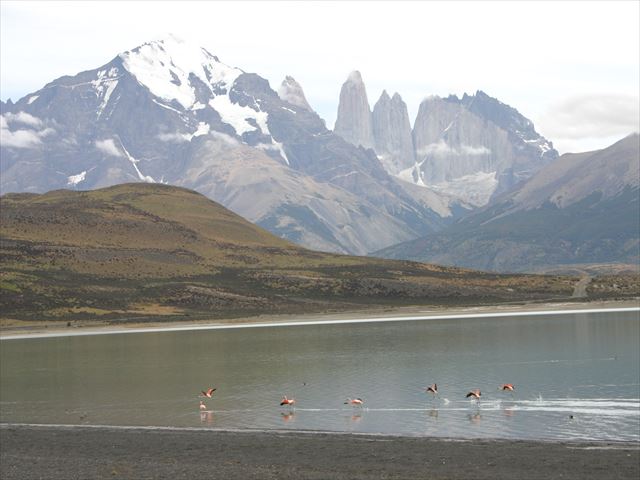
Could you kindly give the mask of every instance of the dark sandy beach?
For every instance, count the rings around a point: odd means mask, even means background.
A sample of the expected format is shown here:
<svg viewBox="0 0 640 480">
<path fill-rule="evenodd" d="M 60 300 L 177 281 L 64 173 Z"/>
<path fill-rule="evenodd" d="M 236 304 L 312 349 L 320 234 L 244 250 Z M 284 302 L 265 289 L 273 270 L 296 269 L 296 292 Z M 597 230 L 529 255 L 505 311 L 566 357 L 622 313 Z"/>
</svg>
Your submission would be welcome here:
<svg viewBox="0 0 640 480">
<path fill-rule="evenodd" d="M 185 479 L 208 478 L 231 479 L 395 479 L 406 478 L 445 479 L 542 479 L 551 478 L 574 479 L 633 479 L 640 477 L 640 445 L 636 443 L 571 443 L 488 440 L 456 441 L 428 438 L 294 432 L 228 432 L 224 431 L 127 429 L 104 427 L 15 426 L 3 424 L 0 428 L 0 476 L 3 480 L 48 479 Z"/>
</svg>

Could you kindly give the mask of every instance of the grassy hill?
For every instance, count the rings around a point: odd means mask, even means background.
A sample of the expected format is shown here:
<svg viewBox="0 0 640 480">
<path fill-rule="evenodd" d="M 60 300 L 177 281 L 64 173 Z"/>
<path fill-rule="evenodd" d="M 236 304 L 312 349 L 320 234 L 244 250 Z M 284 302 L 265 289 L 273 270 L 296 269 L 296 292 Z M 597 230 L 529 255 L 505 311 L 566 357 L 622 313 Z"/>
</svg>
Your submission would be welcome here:
<svg viewBox="0 0 640 480">
<path fill-rule="evenodd" d="M 571 277 L 524 275 L 502 275 L 402 261 L 336 255 L 307 250 L 272 235 L 201 195 L 185 189 L 161 185 L 136 183 L 85 192 L 60 190 L 42 194 L 10 194 L 0 197 L 0 307 L 3 319 L 48 320 L 100 319 L 111 321 L 216 318 L 272 313 L 320 312 L 389 305 L 461 305 L 565 298 L 571 295 L 576 279 Z M 604 287 L 599 296 L 609 295 Z"/>
</svg>

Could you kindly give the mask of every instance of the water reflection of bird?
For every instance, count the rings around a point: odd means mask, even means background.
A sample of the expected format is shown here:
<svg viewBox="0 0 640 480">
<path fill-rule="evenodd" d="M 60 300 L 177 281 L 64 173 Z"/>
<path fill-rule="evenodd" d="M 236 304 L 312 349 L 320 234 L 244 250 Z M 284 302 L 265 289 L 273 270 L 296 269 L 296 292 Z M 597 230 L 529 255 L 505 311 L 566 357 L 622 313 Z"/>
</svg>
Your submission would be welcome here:
<svg viewBox="0 0 640 480">
<path fill-rule="evenodd" d="M 474 414 L 469 414 L 468 417 L 469 421 L 474 424 L 479 424 L 482 418 L 479 412 Z"/>
<path fill-rule="evenodd" d="M 351 398 L 347 398 L 347 400 L 343 403 L 345 404 L 349 404 L 353 406 L 363 406 L 364 401 L 360 398 L 356 398 L 352 399 Z"/>
<path fill-rule="evenodd" d="M 473 398 L 477 400 L 479 400 L 481 396 L 481 393 L 479 389 L 473 389 L 467 393 L 466 398 Z"/>
<path fill-rule="evenodd" d="M 201 411 L 200 414 L 200 418 L 201 422 L 210 424 L 213 423 L 213 412 L 211 411 Z"/>
<path fill-rule="evenodd" d="M 206 397 L 208 398 L 212 398 L 213 393 L 218 389 L 214 388 L 209 388 L 205 391 L 202 391 L 200 396 Z"/>
<path fill-rule="evenodd" d="M 431 393 L 435 396 L 438 392 L 437 383 L 436 385 L 435 383 L 430 386 L 426 388 L 426 392 Z"/>
<path fill-rule="evenodd" d="M 285 395 L 281 401 L 280 406 L 294 406 L 295 404 L 295 399 L 290 399 Z"/>
<path fill-rule="evenodd" d="M 295 412 L 290 411 L 288 412 L 281 412 L 281 415 L 284 422 L 288 422 L 294 419 L 295 413 Z"/>
</svg>

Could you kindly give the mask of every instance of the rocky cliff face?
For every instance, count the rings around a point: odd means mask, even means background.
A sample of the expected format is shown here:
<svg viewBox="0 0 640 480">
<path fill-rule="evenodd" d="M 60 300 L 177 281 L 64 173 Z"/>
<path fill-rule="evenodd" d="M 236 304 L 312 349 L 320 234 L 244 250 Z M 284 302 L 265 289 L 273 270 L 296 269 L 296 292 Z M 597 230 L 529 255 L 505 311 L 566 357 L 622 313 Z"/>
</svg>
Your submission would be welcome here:
<svg viewBox="0 0 640 480">
<path fill-rule="evenodd" d="M 370 114 L 365 86 L 359 73 L 354 71 L 342 87 L 335 132 L 351 144 L 373 148 L 386 171 L 404 181 L 429 190 L 434 194 L 448 197 L 450 205 L 457 203 L 466 208 L 485 206 L 497 194 L 509 191 L 559 156 L 550 142 L 536 132 L 532 123 L 515 109 L 480 91 L 473 95 L 427 98 L 421 103 L 412 131 L 406 105 L 397 93 L 391 98 L 384 91 Z"/>
<path fill-rule="evenodd" d="M 415 164 L 415 157 L 410 123 L 406 104 L 397 92 L 390 98 L 385 90 L 373 108 L 372 119 L 376 153 L 387 171 L 393 175 L 396 175 Z"/>
<path fill-rule="evenodd" d="M 311 111 L 313 111 L 307 101 L 301 86 L 292 76 L 286 76 L 278 90 L 278 94 L 281 99 L 298 107 Z"/>
<path fill-rule="evenodd" d="M 349 76 L 347 80 L 343 85 L 341 90 L 336 122 L 335 123 L 334 132 L 353 145 L 368 148 L 374 148 L 375 144 L 373 133 L 372 121 L 372 117 L 365 86 L 359 71 L 354 71 Z"/>
<path fill-rule="evenodd" d="M 477 177 L 483 179 L 486 203 L 493 194 L 510 190 L 519 183 L 529 178 L 542 167 L 556 159 L 558 155 L 550 143 L 536 132 L 532 123 L 514 109 L 479 91 L 473 96 L 464 95 L 460 100 L 454 95 L 447 98 L 431 97 L 422 102 L 414 125 L 413 136 L 416 153 L 416 165 L 409 171 L 404 172 L 405 178 L 413 178 L 428 185 L 445 184 L 464 178 Z M 487 175 L 478 177 L 479 173 L 490 174 L 494 181 L 487 181 Z"/>
</svg>

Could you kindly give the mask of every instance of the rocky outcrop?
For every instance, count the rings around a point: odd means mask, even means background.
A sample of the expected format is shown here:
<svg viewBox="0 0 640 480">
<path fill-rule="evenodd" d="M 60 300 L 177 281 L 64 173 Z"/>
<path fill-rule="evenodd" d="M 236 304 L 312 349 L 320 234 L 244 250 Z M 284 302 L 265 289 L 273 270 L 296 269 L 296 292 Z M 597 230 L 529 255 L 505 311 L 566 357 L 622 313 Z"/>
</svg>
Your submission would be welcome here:
<svg viewBox="0 0 640 480">
<path fill-rule="evenodd" d="M 385 89 L 375 105 L 372 114 L 373 131 L 375 143 L 375 151 L 388 172 L 395 175 L 415 164 L 415 157 L 410 122 L 406 104 L 397 92 L 390 98 Z"/>
<path fill-rule="evenodd" d="M 313 110 L 307 101 L 301 86 L 292 76 L 286 76 L 278 90 L 278 95 L 282 100 L 299 107 L 311 111 Z"/>
<path fill-rule="evenodd" d="M 421 104 L 412 131 L 405 103 L 397 92 L 392 98 L 384 91 L 371 113 L 364 84 L 359 72 L 353 72 L 342 87 L 335 132 L 352 145 L 373 148 L 385 170 L 390 174 L 415 185 L 428 188 L 438 195 L 445 195 L 466 208 L 484 206 L 497 194 L 507 192 L 528 179 L 544 166 L 557 158 L 558 154 L 551 143 L 536 132 L 532 123 L 515 109 L 480 91 L 473 95 L 426 98 Z"/>
<path fill-rule="evenodd" d="M 363 81 L 360 72 L 354 71 L 349 76 L 347 80 L 343 85 L 341 89 L 337 117 L 334 128 L 334 132 L 350 143 L 357 146 L 362 146 L 366 148 L 374 148 L 375 146 L 372 123 L 372 116 L 367 97 L 366 89 Z"/>
<path fill-rule="evenodd" d="M 491 195 L 511 190 L 514 186 L 528 179 L 545 165 L 556 159 L 558 155 L 552 144 L 536 132 L 531 122 L 510 106 L 504 104 L 479 90 L 474 96 L 465 95 L 460 99 L 454 95 L 446 98 L 431 97 L 424 100 L 420 106 L 413 130 L 413 137 L 416 154 L 416 164 L 410 172 L 404 172 L 404 177 L 426 185 L 438 184 L 475 176 L 482 178 L 485 185 L 479 188 L 489 189 L 484 196 L 488 201 Z M 494 182 L 486 182 L 486 178 L 477 174 L 494 174 Z"/>
</svg>

